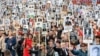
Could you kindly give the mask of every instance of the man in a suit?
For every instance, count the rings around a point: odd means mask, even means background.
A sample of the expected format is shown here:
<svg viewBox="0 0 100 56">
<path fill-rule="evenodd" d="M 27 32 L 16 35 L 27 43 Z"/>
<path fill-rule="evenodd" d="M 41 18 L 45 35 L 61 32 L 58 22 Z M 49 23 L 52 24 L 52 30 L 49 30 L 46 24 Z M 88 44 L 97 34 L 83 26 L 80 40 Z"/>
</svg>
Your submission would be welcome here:
<svg viewBox="0 0 100 56">
<path fill-rule="evenodd" d="M 68 48 L 67 50 L 65 42 L 62 42 L 61 45 L 61 52 L 60 56 L 69 56 L 68 52 Z"/>
</svg>

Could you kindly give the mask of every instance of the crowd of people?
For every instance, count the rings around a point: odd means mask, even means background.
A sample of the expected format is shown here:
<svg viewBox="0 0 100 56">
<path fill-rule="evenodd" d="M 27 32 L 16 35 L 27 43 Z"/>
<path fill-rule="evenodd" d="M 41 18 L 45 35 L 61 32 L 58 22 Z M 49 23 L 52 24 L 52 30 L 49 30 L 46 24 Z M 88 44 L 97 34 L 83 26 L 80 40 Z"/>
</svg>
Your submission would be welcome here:
<svg viewBox="0 0 100 56">
<path fill-rule="evenodd" d="M 13 2 L 10 4 L 6 2 L 2 4 L 1 2 L 2 7 L 3 6 L 1 10 L 0 8 L 1 13 L 0 14 L 0 56 L 100 56 L 100 5 L 95 3 L 94 1 L 93 5 L 91 2 L 91 5 L 88 5 L 84 3 L 73 4 L 72 0 L 57 0 L 59 1 L 51 0 L 47 0 L 49 1 L 43 0 L 44 1 L 37 0 L 39 1 L 33 0 L 28 0 L 26 3 L 26 0 L 22 2 L 21 1 L 17 2 Z M 98 4 L 100 2 L 99 0 Z M 9 2 L 11 3 L 11 1 Z"/>
</svg>

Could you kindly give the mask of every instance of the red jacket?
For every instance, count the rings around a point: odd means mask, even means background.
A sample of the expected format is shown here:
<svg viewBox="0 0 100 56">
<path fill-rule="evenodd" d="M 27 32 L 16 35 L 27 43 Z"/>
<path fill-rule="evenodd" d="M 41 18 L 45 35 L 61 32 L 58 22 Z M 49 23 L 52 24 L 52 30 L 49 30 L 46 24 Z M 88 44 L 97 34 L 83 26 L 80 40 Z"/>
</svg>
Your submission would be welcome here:
<svg viewBox="0 0 100 56">
<path fill-rule="evenodd" d="M 98 30 L 94 30 L 95 37 L 96 36 L 100 36 L 100 31 Z"/>
<path fill-rule="evenodd" d="M 82 37 L 83 37 L 83 31 L 79 29 L 78 31 L 78 35 Z"/>
<path fill-rule="evenodd" d="M 29 49 L 28 48 L 24 48 L 23 52 L 23 56 L 30 56 L 29 51 Z"/>
<path fill-rule="evenodd" d="M 24 44 L 25 47 L 23 51 L 23 56 L 31 56 L 30 53 L 30 51 L 29 51 L 32 47 L 32 39 L 25 38 L 27 39 L 23 40 L 25 41 Z"/>
</svg>

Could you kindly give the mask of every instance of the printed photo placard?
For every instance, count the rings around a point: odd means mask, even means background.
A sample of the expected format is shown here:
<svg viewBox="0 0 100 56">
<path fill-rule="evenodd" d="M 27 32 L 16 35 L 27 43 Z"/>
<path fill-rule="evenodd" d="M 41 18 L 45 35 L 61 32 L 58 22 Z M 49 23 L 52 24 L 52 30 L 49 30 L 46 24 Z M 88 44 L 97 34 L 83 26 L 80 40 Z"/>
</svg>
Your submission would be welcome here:
<svg viewBox="0 0 100 56">
<path fill-rule="evenodd" d="M 46 14 L 46 20 L 50 22 L 51 21 L 51 17 L 49 13 L 50 12 L 46 12 L 45 16 Z"/>
<path fill-rule="evenodd" d="M 64 20 L 63 24 L 64 28 L 64 31 L 68 32 L 72 31 L 72 27 L 73 29 L 72 24 L 72 23 L 70 19 L 70 17 L 65 17 Z"/>
<path fill-rule="evenodd" d="M 39 27 L 42 28 L 43 28 L 43 22 L 36 22 L 35 24 L 35 28 Z"/>
<path fill-rule="evenodd" d="M 90 27 L 83 27 L 83 42 L 86 43 L 93 43 L 93 29 Z"/>
<path fill-rule="evenodd" d="M 100 45 L 90 45 L 88 50 L 89 54 L 89 56 L 100 56 Z"/>
<path fill-rule="evenodd" d="M 43 23 L 43 31 L 46 31 L 47 29 L 47 23 Z"/>
<path fill-rule="evenodd" d="M 20 19 L 20 23 L 23 27 L 23 25 L 27 25 L 28 23 L 28 22 L 26 18 L 22 18 Z"/>
</svg>

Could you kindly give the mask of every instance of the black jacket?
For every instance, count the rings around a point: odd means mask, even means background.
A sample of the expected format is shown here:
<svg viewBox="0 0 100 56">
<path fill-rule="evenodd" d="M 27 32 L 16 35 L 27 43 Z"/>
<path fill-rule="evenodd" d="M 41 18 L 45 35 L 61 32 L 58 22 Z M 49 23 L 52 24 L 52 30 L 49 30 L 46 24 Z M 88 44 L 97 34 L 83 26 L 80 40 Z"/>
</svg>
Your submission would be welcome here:
<svg viewBox="0 0 100 56">
<path fill-rule="evenodd" d="M 54 48 L 54 50 L 58 52 L 59 56 L 69 56 L 69 55 L 67 48 L 66 51 L 68 54 L 65 53 L 65 50 L 64 52 L 62 48 Z"/>
</svg>

